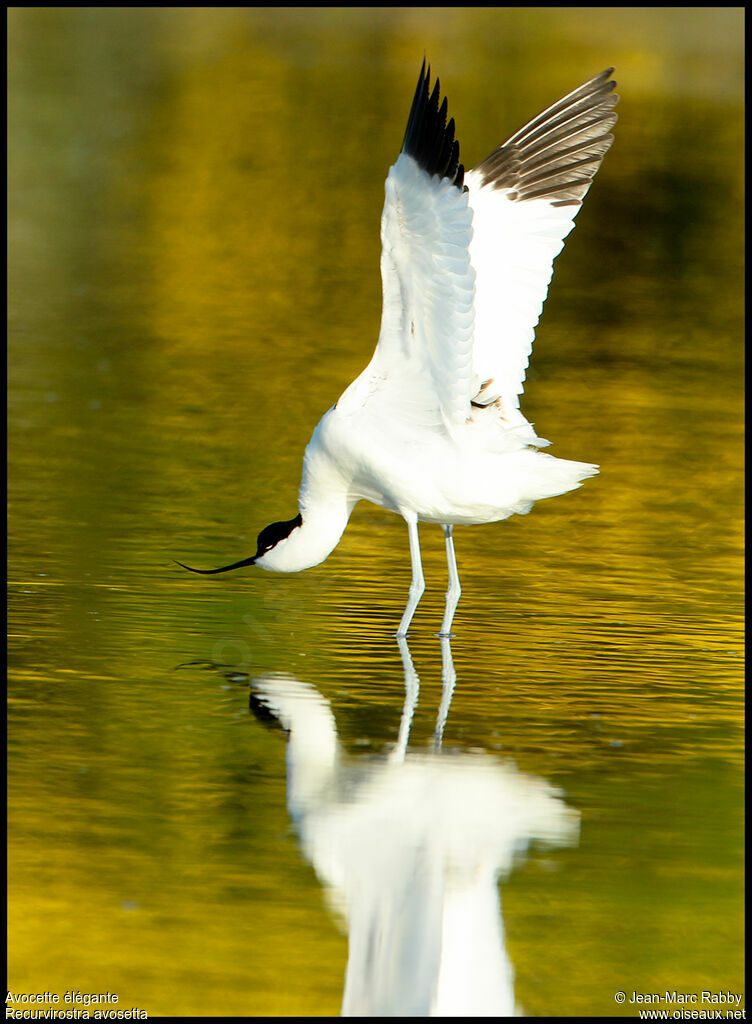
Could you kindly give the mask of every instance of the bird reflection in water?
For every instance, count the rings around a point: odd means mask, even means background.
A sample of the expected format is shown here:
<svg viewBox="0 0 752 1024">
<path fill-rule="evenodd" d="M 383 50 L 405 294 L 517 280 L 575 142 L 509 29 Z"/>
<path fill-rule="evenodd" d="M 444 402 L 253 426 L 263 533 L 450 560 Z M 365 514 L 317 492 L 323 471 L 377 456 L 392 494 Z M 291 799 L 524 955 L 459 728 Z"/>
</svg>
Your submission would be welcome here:
<svg viewBox="0 0 752 1024">
<path fill-rule="evenodd" d="M 268 675 L 252 679 L 250 703 L 255 715 L 276 721 L 287 733 L 287 804 L 304 849 L 347 931 L 350 942 L 342 1008 L 343 1016 L 520 1016 L 514 995 L 514 971 L 507 952 L 498 885 L 532 841 L 554 846 L 572 845 L 578 840 L 579 818 L 551 785 L 481 752 L 447 753 L 440 746 L 456 678 L 448 638 L 442 641 L 443 693 L 431 752 L 408 751 L 409 734 L 420 683 L 405 640 L 400 639 L 406 694 L 397 744 L 387 755 L 367 759 L 349 756 L 340 745 L 331 705 L 314 687 L 288 675 Z"/>
</svg>

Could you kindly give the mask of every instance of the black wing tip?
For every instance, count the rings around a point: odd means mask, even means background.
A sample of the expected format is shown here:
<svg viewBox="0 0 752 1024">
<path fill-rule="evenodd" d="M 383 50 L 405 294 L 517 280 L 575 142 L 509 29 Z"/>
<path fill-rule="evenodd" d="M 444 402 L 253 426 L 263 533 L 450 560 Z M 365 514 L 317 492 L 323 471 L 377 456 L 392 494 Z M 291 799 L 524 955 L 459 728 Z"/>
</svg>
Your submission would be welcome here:
<svg viewBox="0 0 752 1024">
<path fill-rule="evenodd" d="M 430 67 L 424 57 L 408 120 L 402 147 L 402 151 L 413 158 L 426 173 L 449 179 L 451 183 L 462 191 L 464 183 L 464 169 L 459 160 L 459 144 L 454 136 L 455 127 L 453 117 L 447 121 L 447 97 L 441 101 L 440 82 L 437 76 L 432 91 L 430 85 Z"/>
</svg>

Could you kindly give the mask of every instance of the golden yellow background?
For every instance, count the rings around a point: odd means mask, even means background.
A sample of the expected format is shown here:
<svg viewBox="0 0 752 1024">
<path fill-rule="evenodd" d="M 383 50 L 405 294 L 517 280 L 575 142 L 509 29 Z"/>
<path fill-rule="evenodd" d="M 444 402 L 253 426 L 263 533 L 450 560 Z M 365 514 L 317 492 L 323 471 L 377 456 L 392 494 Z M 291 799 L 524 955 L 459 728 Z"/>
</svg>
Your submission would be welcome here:
<svg viewBox="0 0 752 1024">
<path fill-rule="evenodd" d="M 12 8 L 9 12 L 9 703 L 9 990 L 110 991 L 153 1015 L 329 1016 L 339 1012 L 347 945 L 292 831 L 285 806 L 284 740 L 247 716 L 247 692 L 211 666 L 292 672 L 331 699 L 343 744 L 359 755 L 394 743 L 403 698 L 401 661 L 392 639 L 410 580 L 405 524 L 375 508 L 359 506 L 340 546 L 324 565 L 298 576 L 188 577 L 170 559 L 218 565 L 253 553 L 258 529 L 294 514 L 303 449 L 317 420 L 371 357 L 380 316 L 379 223 L 386 170 L 396 158 L 423 54 L 440 77 L 468 167 L 562 93 L 614 63 L 621 99 L 615 140 L 558 262 L 537 339 L 522 408 L 559 456 L 600 463 L 602 475 L 523 518 L 455 533 L 464 594 L 455 621 L 458 684 L 444 739 L 448 748 L 491 750 L 561 787 L 583 818 L 580 847 L 529 858 L 500 889 L 518 999 L 531 1015 L 613 1015 L 615 990 L 742 989 L 742 417 L 743 11 L 739 8 L 546 8 L 474 9 Z M 411 742 L 429 742 L 440 691 L 439 626 L 446 569 L 440 530 L 421 531 L 428 590 L 415 619 L 410 645 L 423 684 Z"/>
</svg>

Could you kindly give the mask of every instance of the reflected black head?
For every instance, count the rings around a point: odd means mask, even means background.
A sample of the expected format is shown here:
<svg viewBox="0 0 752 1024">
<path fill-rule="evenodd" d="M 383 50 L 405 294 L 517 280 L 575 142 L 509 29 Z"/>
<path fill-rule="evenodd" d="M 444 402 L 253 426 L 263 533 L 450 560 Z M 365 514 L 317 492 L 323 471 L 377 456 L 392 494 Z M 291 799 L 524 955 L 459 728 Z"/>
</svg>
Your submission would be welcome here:
<svg viewBox="0 0 752 1024">
<path fill-rule="evenodd" d="M 302 517 L 300 513 L 291 520 L 270 524 L 259 533 L 257 541 L 257 551 L 254 556 L 220 568 L 207 570 L 196 569 L 179 562 L 176 563 L 189 571 L 199 574 L 217 574 L 254 564 L 256 560 L 271 550 L 282 540 L 288 537 L 295 528 L 302 525 Z"/>
<path fill-rule="evenodd" d="M 269 707 L 266 703 L 263 697 L 257 694 L 251 689 L 249 696 L 249 709 L 256 719 L 269 728 L 274 729 L 278 729 L 287 732 L 277 716 Z"/>
</svg>

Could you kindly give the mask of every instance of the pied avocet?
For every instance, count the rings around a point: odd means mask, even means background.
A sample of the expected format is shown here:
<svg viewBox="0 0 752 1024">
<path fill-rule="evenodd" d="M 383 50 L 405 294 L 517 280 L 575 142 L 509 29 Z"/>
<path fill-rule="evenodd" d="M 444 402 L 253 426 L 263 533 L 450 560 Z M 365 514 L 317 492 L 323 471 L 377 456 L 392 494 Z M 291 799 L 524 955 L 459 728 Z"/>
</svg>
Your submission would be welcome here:
<svg viewBox="0 0 752 1024">
<path fill-rule="evenodd" d="M 386 199 L 381 221 L 383 306 L 380 336 L 371 362 L 321 419 L 305 451 L 297 516 L 261 530 L 255 555 L 221 568 L 191 571 L 211 575 L 251 565 L 280 572 L 296 572 L 323 562 L 339 542 L 357 501 L 365 499 L 401 515 L 408 525 L 412 570 L 408 601 L 396 635 L 405 636 L 424 588 L 418 533 L 419 521 L 443 526 L 450 579 L 440 635 L 448 635 L 461 591 L 452 537 L 453 525 L 489 523 L 529 511 L 536 500 L 569 492 L 599 469 L 595 465 L 558 459 L 537 450 L 546 444 L 518 409 L 534 334 L 558 253 L 613 137 L 609 133 L 616 121 L 613 69 L 606 70 L 556 102 L 465 174 L 437 78 L 433 87 L 423 61 L 401 152 L 385 183 Z"/>
</svg>

